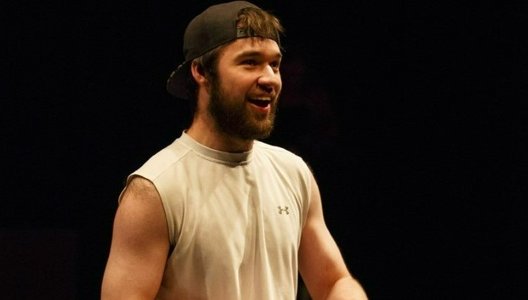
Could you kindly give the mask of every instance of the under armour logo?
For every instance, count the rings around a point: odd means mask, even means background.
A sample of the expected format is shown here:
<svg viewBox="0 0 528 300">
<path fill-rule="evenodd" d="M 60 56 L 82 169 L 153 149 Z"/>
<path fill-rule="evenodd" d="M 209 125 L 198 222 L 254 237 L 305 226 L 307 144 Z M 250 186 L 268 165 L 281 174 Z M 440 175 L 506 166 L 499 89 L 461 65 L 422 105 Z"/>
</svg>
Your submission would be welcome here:
<svg viewBox="0 0 528 300">
<path fill-rule="evenodd" d="M 284 208 L 280 206 L 278 206 L 279 214 L 283 214 L 284 211 L 285 214 L 289 214 L 289 210 L 287 209 L 289 209 L 286 205 Z"/>
</svg>

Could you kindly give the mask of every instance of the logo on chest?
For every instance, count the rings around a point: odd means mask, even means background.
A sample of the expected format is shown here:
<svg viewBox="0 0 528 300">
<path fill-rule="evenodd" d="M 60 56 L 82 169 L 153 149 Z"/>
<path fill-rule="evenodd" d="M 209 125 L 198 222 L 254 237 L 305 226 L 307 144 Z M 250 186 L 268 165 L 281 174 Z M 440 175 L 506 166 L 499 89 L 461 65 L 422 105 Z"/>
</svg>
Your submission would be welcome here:
<svg viewBox="0 0 528 300">
<path fill-rule="evenodd" d="M 283 214 L 289 215 L 290 214 L 289 209 L 289 207 L 287 206 L 281 207 L 283 206 L 279 206 L 277 207 L 278 209 L 278 213 L 282 215 Z"/>
</svg>

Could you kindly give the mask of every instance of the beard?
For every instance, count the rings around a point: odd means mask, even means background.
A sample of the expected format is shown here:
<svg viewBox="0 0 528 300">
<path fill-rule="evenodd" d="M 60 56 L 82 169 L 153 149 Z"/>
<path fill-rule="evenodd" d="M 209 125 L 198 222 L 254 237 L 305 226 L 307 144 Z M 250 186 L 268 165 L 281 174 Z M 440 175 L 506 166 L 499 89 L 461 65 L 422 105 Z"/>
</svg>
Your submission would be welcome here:
<svg viewBox="0 0 528 300">
<path fill-rule="evenodd" d="M 211 97 L 208 111 L 215 121 L 218 129 L 225 134 L 245 140 L 265 139 L 269 137 L 274 127 L 277 101 L 271 103 L 271 109 L 270 113 L 265 115 L 259 114 L 249 109 L 246 102 L 238 99 L 234 99 L 228 96 L 226 91 L 222 89 L 219 78 L 214 78 L 211 82 L 211 89 L 210 93 Z"/>
</svg>

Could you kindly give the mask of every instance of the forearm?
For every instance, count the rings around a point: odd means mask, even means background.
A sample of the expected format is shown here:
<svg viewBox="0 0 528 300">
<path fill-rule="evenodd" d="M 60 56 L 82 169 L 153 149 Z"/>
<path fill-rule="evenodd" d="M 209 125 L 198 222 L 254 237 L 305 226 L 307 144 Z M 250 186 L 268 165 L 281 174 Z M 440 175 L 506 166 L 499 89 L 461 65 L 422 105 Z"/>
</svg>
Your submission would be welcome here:
<svg viewBox="0 0 528 300">
<path fill-rule="evenodd" d="M 328 294 L 326 300 L 367 300 L 368 298 L 363 288 L 359 283 L 359 282 L 350 276 L 342 278 L 336 282 Z"/>
</svg>

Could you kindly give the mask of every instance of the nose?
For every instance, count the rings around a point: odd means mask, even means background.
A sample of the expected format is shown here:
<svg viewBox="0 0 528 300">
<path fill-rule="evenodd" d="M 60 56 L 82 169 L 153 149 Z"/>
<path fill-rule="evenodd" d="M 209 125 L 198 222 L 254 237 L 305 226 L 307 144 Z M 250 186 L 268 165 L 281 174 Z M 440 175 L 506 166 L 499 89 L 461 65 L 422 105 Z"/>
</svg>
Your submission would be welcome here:
<svg viewBox="0 0 528 300">
<path fill-rule="evenodd" d="M 263 68 L 262 72 L 257 81 L 258 86 L 266 92 L 271 93 L 280 91 L 282 83 L 281 79 L 281 75 L 279 70 L 268 65 Z"/>
</svg>

